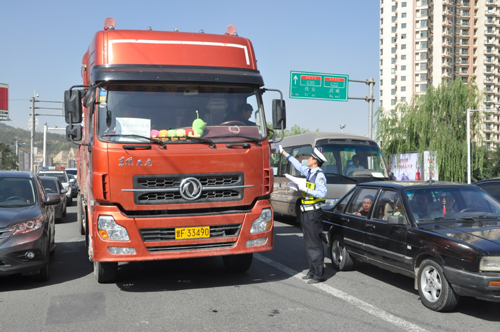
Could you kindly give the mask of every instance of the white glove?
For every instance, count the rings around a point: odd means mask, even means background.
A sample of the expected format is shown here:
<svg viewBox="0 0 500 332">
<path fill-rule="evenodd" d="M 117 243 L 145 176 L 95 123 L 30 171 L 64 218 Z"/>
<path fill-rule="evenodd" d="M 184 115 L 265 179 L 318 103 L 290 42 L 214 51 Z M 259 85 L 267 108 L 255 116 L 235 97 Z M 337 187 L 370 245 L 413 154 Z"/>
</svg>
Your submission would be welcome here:
<svg viewBox="0 0 500 332">
<path fill-rule="evenodd" d="M 280 144 L 276 143 L 275 142 L 275 147 L 276 153 L 282 154 L 283 150 L 283 148 Z"/>
<path fill-rule="evenodd" d="M 298 184 L 298 188 L 300 191 L 307 192 L 307 188 L 305 184 L 304 185 L 300 184 L 299 186 Z"/>
</svg>

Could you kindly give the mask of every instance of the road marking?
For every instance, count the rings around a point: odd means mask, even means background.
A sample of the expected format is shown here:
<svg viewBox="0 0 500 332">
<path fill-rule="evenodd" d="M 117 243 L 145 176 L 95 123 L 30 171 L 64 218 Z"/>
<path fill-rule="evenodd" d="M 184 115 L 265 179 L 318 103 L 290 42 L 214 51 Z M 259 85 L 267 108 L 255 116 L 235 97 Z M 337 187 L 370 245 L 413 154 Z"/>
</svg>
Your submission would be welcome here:
<svg viewBox="0 0 500 332">
<path fill-rule="evenodd" d="M 407 331 L 423 332 L 428 331 L 414 324 L 393 315 L 387 312 L 348 294 L 324 283 L 317 284 L 311 285 L 320 289 L 327 293 L 344 301 L 372 315 Z M 296 271 L 286 266 L 261 255 L 262 254 L 254 254 L 254 257 L 261 261 L 278 269 L 306 283 L 302 278 L 305 274 Z"/>
</svg>

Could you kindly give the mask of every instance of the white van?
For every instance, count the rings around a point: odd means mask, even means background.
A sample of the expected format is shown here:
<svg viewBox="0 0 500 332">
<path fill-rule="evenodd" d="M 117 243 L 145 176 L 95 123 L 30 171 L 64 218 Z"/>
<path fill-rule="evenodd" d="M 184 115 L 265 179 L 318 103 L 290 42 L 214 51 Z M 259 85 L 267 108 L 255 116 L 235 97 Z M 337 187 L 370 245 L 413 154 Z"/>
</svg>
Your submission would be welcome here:
<svg viewBox="0 0 500 332">
<path fill-rule="evenodd" d="M 315 146 L 326 157 L 327 162 L 322 165 L 327 181 L 327 198 L 325 207 L 331 206 L 359 182 L 365 182 L 385 180 L 389 180 L 389 174 L 379 147 L 375 141 L 365 136 L 353 134 L 330 132 L 313 132 L 284 138 L 280 143 L 287 152 L 305 165 Z M 298 177 L 303 177 L 284 156 L 275 153 L 271 154 L 271 163 L 274 173 L 274 190 L 271 196 L 272 207 L 275 213 L 297 217 L 302 196 L 302 192 L 291 189 L 287 184 L 291 181 L 284 176 L 288 174 Z M 358 161 L 352 162 L 353 158 L 359 160 L 359 164 L 355 165 Z"/>
</svg>

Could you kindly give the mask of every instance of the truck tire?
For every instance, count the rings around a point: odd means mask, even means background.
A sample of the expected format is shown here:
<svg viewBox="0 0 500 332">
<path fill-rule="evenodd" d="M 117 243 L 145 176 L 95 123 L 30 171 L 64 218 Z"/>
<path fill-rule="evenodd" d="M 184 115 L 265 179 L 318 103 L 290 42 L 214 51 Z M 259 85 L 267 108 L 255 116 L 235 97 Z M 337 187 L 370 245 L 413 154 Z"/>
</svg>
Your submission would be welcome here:
<svg viewBox="0 0 500 332">
<path fill-rule="evenodd" d="M 329 245 L 328 251 L 333 265 L 335 269 L 339 271 L 343 271 L 352 270 L 354 263 L 353 259 L 350 256 L 347 250 L 344 245 L 344 243 L 341 237 L 336 234 L 331 241 Z"/>
<path fill-rule="evenodd" d="M 421 264 L 419 268 L 417 277 L 419 294 L 423 305 L 432 310 L 440 312 L 449 311 L 453 310 L 459 302 L 460 298 L 453 290 L 446 278 L 440 264 L 431 259 L 426 259 Z"/>
<path fill-rule="evenodd" d="M 77 197 L 77 222 L 79 229 L 79 231 L 81 235 L 85 235 L 85 230 L 83 222 L 84 222 L 84 214 L 82 200 L 82 199 L 79 193 Z"/>
<path fill-rule="evenodd" d="M 222 257 L 224 265 L 227 271 L 231 272 L 238 273 L 246 272 L 250 267 L 252 263 L 253 258 L 253 254 L 252 253 L 250 254 L 244 254 L 224 256 Z"/>
<path fill-rule="evenodd" d="M 94 262 L 94 274 L 98 283 L 111 283 L 116 281 L 118 272 L 118 263 L 116 262 Z"/>
</svg>

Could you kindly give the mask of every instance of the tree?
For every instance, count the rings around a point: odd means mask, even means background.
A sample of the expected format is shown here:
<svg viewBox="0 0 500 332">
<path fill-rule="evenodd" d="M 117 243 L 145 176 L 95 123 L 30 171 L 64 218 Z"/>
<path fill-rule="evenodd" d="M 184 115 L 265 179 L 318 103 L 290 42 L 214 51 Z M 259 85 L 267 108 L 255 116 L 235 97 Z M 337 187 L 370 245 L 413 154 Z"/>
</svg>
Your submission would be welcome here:
<svg viewBox="0 0 500 332">
<path fill-rule="evenodd" d="M 429 86 L 424 96 L 415 96 L 409 104 L 400 102 L 393 113 L 384 112 L 382 108 L 377 109 L 378 127 L 378 138 L 381 142 L 384 153 L 394 154 L 412 152 L 437 151 L 437 159 L 439 171 L 439 179 L 444 181 L 465 182 L 467 167 L 467 140 L 466 123 L 467 109 L 476 110 L 481 103 L 483 95 L 472 81 L 466 84 L 456 79 L 453 83 L 444 82 L 437 87 Z M 474 160 L 472 164 L 480 177 L 483 172 L 484 154 L 485 147 L 482 143 L 483 138 L 479 130 L 481 122 L 480 115 L 476 112 L 471 114 L 471 139 L 474 143 Z"/>
<path fill-rule="evenodd" d="M 9 147 L 7 144 L 1 143 L 0 144 L 0 152 L 2 152 L 2 164 L 0 165 L 0 169 L 9 170 L 16 170 L 17 168 L 17 158 L 15 154 L 11 152 Z"/>
<path fill-rule="evenodd" d="M 311 132 L 309 131 L 311 130 L 302 128 L 295 124 L 291 128 L 287 129 L 284 130 L 284 136 L 287 137 L 306 133 Z M 274 130 L 275 133 L 277 138 L 281 138 L 282 137 L 281 132 L 281 130 Z M 273 130 L 273 128 L 272 123 L 267 123 L 267 127 L 271 130 Z M 272 137 L 272 132 L 270 132 L 268 138 L 271 139 Z M 318 130 L 317 128 L 315 132 L 319 132 L 319 128 Z"/>
</svg>

